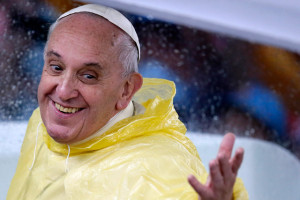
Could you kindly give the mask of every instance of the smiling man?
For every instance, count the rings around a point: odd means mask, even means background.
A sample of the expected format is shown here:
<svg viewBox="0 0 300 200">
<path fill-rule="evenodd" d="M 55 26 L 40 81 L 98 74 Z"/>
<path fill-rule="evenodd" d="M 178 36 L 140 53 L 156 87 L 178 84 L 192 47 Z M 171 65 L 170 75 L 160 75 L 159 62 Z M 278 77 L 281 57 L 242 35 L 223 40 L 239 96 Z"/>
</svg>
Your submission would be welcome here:
<svg viewBox="0 0 300 200">
<path fill-rule="evenodd" d="M 140 57 L 140 49 L 138 39 L 134 29 L 130 22 L 116 10 L 98 5 L 86 5 L 72 10 L 62 15 L 51 27 L 44 54 L 44 67 L 38 91 L 39 108 L 35 110 L 29 122 L 16 172 L 9 190 L 7 199 L 107 199 L 223 199 L 249 199 L 240 179 L 235 179 L 243 157 L 243 149 L 238 149 L 235 155 L 231 158 L 234 137 L 231 133 L 225 136 L 216 159 L 210 163 L 210 174 L 206 173 L 195 147 L 185 135 L 186 130 L 173 107 L 173 98 L 175 94 L 175 85 L 167 80 L 155 79 L 144 79 L 137 71 L 137 64 Z"/>
<path fill-rule="evenodd" d="M 142 81 L 141 75 L 135 72 L 129 75 L 123 76 L 124 69 L 120 54 L 122 50 L 120 46 L 124 48 L 131 45 L 135 49 L 134 44 L 130 44 L 128 36 L 113 24 L 107 22 L 107 20 L 93 14 L 81 13 L 71 15 L 62 19 L 56 26 L 50 37 L 45 50 L 45 65 L 38 91 L 38 97 L 42 119 L 50 136 L 55 140 L 61 143 L 72 143 L 80 141 L 95 133 L 98 129 L 102 127 L 114 116 L 120 111 L 126 108 L 131 99 L 132 95 L 141 87 Z"/>
</svg>

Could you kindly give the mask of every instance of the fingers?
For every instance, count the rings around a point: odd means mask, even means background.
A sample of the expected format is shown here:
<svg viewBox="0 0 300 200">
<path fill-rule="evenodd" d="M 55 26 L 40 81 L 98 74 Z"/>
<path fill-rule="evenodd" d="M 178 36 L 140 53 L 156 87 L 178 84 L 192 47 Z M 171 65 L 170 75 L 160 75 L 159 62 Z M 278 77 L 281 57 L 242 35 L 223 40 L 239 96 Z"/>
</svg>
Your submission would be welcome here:
<svg viewBox="0 0 300 200">
<path fill-rule="evenodd" d="M 220 164 L 220 168 L 222 175 L 224 179 L 224 182 L 225 184 L 228 183 L 228 180 L 231 180 L 233 175 L 232 167 L 229 161 L 229 157 L 228 159 L 225 155 L 222 154 L 218 156 L 219 164 Z"/>
<path fill-rule="evenodd" d="M 222 187 L 224 183 L 224 179 L 221 173 L 220 166 L 218 161 L 217 159 L 215 160 L 210 161 L 209 165 L 210 171 L 211 184 L 212 184 L 211 186 L 215 188 L 220 188 Z"/>
<path fill-rule="evenodd" d="M 235 138 L 236 137 L 232 134 L 230 133 L 225 135 L 221 143 L 217 157 L 218 162 L 220 167 L 221 174 L 224 180 L 224 184 L 228 186 L 232 185 L 234 182 L 237 175 L 237 173 L 240 167 L 243 160 L 244 150 L 241 148 L 237 149 L 234 156 L 231 159 L 231 155 L 234 144 Z"/>
<path fill-rule="evenodd" d="M 221 143 L 218 154 L 216 159 L 212 160 L 209 164 L 210 173 L 209 174 L 208 179 L 205 185 L 203 185 L 192 175 L 188 176 L 188 181 L 190 184 L 199 195 L 199 199 L 232 199 L 232 194 L 233 188 L 237 174 L 243 160 L 244 150 L 241 148 L 237 149 L 234 156 L 231 159 L 231 156 L 235 140 L 235 136 L 231 133 L 227 133 L 224 137 Z"/>
<path fill-rule="evenodd" d="M 208 195 L 207 192 L 208 194 L 207 188 L 198 181 L 195 177 L 196 176 L 191 175 L 188 177 L 188 181 L 189 183 L 194 189 L 201 197 L 204 197 Z"/>
<path fill-rule="evenodd" d="M 235 153 L 234 157 L 230 160 L 231 168 L 232 168 L 232 172 L 235 174 L 237 174 L 238 171 L 240 167 L 243 160 L 244 153 L 244 149 L 242 148 L 238 148 Z"/>
<path fill-rule="evenodd" d="M 231 156 L 232 151 L 234 144 L 235 138 L 234 134 L 230 133 L 227 133 L 224 137 L 220 145 L 220 146 L 219 150 L 218 155 L 222 155 L 223 154 L 229 159 Z"/>
</svg>

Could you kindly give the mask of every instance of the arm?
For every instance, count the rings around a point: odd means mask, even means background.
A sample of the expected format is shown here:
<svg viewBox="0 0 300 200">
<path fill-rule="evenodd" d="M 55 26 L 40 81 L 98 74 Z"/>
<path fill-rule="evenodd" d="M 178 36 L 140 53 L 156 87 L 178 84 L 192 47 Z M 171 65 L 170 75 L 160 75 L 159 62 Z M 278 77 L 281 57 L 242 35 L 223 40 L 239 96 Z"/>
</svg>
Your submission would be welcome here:
<svg viewBox="0 0 300 200">
<path fill-rule="evenodd" d="M 216 158 L 209 163 L 210 173 L 208 178 L 206 184 L 202 184 L 192 175 L 188 176 L 188 180 L 190 184 L 199 195 L 199 199 L 204 200 L 231 200 L 232 198 L 233 188 L 239 168 L 240 168 L 243 158 L 244 150 L 241 148 L 237 149 L 234 156 L 232 158 L 231 155 L 235 139 L 235 135 L 229 133 L 224 136 L 222 141 Z"/>
</svg>

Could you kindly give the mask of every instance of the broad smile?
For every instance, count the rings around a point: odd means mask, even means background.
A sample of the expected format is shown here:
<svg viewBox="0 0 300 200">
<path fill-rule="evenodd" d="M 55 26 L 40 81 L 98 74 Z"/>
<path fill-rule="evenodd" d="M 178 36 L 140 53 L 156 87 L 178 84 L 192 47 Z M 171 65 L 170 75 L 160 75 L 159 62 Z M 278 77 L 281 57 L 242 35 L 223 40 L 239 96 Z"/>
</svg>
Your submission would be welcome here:
<svg viewBox="0 0 300 200">
<path fill-rule="evenodd" d="M 64 113 L 75 113 L 83 109 L 80 108 L 68 107 L 65 107 L 55 102 L 53 103 L 55 103 L 55 107 L 60 111 Z"/>
</svg>

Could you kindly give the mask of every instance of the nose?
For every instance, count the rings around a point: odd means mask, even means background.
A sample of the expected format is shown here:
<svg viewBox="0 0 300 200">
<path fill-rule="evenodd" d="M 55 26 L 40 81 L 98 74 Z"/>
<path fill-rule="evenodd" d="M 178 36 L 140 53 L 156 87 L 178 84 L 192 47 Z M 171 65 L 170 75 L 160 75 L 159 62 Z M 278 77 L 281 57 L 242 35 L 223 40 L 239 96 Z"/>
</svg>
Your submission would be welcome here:
<svg viewBox="0 0 300 200">
<path fill-rule="evenodd" d="M 71 75 L 68 75 L 61 77 L 58 84 L 56 88 L 56 92 L 61 101 L 67 101 L 74 98 L 78 97 L 79 94 L 77 86 L 76 81 Z"/>
</svg>

